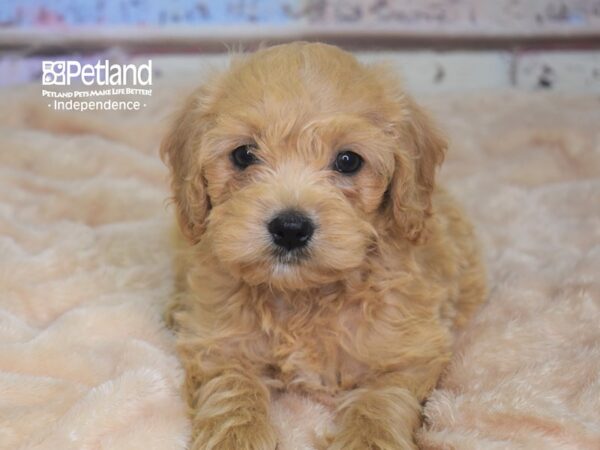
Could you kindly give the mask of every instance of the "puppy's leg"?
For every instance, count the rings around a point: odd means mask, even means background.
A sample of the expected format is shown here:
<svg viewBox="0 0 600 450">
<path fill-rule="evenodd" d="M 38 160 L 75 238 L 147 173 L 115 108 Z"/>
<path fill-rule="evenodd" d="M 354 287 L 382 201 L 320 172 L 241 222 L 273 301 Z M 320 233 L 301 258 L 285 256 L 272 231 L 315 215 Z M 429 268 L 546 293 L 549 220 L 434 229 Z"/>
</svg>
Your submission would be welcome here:
<svg viewBox="0 0 600 450">
<path fill-rule="evenodd" d="M 328 450 L 410 450 L 417 449 L 413 436 L 421 421 L 421 402 L 434 386 L 441 370 L 443 364 L 428 365 L 428 371 L 417 376 L 400 372 L 386 374 L 367 386 L 350 391 L 341 399 L 337 412 L 338 429 Z"/>
<path fill-rule="evenodd" d="M 277 444 L 275 434 L 268 417 L 269 395 L 267 387 L 254 375 L 237 370 L 227 369 L 214 376 L 204 379 L 201 383 L 188 379 L 188 392 L 192 409 L 192 450 L 274 450 Z"/>
</svg>

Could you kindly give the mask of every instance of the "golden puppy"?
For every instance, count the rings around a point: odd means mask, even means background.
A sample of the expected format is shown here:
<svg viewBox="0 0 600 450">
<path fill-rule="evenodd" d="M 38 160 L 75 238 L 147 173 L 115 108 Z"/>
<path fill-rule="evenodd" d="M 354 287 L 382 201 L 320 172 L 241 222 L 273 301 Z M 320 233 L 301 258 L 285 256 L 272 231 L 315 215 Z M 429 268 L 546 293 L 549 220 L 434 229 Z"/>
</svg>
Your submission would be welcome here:
<svg viewBox="0 0 600 450">
<path fill-rule="evenodd" d="M 269 419 L 270 399 L 289 390 L 311 397 L 333 409 L 337 428 L 321 445 L 337 450 L 414 449 L 413 433 L 420 422 L 420 408 L 450 357 L 453 332 L 467 320 L 485 296 L 485 280 L 471 226 L 446 192 L 434 186 L 435 169 L 443 160 L 446 144 L 427 116 L 402 89 L 393 75 L 380 67 L 364 66 L 348 53 L 324 44 L 296 43 L 269 48 L 234 60 L 229 69 L 192 93 L 160 149 L 172 169 L 172 185 L 180 227 L 190 243 L 183 266 L 185 273 L 169 319 L 177 331 L 180 356 L 187 372 L 186 385 L 193 426 L 193 449 L 274 450 L 278 442 Z"/>
</svg>

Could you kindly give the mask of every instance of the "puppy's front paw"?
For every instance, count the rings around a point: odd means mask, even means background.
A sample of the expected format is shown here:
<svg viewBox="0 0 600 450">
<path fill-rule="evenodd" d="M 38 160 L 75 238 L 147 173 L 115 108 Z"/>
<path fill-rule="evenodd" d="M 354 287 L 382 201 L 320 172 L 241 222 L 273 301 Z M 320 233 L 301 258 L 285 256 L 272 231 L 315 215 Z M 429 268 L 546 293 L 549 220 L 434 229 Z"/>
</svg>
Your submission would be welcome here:
<svg viewBox="0 0 600 450">
<path fill-rule="evenodd" d="M 340 430 L 327 450 L 417 450 L 417 447 L 410 435 L 400 439 L 391 436 L 387 431 L 382 429 L 375 424 L 364 424 L 364 428 L 346 429 Z"/>
<path fill-rule="evenodd" d="M 211 423 L 206 423 L 204 427 L 197 428 L 190 450 L 275 450 L 277 447 L 277 441 L 274 431 L 268 423 L 254 420 L 248 421 L 244 418 L 233 415 Z"/>
<path fill-rule="evenodd" d="M 224 370 L 219 375 L 207 380 L 203 383 L 198 383 L 188 374 L 188 392 L 194 405 L 192 412 L 192 450 L 275 450 L 277 444 L 276 435 L 269 419 L 269 392 L 255 375 L 238 370 Z"/>
<path fill-rule="evenodd" d="M 328 450 L 417 450 L 413 437 L 413 433 L 419 422 L 419 405 L 415 398 L 405 389 L 391 387 L 386 389 L 374 390 L 362 390 L 353 394 L 341 405 L 338 418 L 338 429 Z"/>
<path fill-rule="evenodd" d="M 327 450 L 418 450 L 410 434 L 400 437 L 397 432 L 392 433 L 388 430 L 381 427 L 381 424 L 364 421 L 358 421 L 355 427 L 350 428 L 346 427 L 340 429 L 333 439 L 333 442 L 328 446 Z M 403 427 L 399 423 L 397 427 Z"/>
</svg>

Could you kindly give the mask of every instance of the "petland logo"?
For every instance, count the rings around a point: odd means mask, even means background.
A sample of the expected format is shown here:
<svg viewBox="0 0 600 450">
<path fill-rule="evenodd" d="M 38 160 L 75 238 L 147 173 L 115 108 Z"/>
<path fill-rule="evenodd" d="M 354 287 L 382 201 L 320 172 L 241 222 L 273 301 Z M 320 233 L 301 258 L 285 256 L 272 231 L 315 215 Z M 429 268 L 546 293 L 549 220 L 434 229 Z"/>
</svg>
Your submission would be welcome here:
<svg viewBox="0 0 600 450">
<path fill-rule="evenodd" d="M 96 65 L 90 64 L 83 64 L 78 61 L 42 61 L 42 67 L 43 71 L 42 78 L 42 84 L 45 86 L 70 86 L 73 81 L 80 80 L 84 85 L 89 86 L 94 84 L 101 86 L 124 86 L 129 85 L 152 86 L 152 61 L 148 60 L 147 64 L 112 64 L 107 60 L 102 61 L 97 61 Z"/>
<path fill-rule="evenodd" d="M 152 96 L 152 60 L 139 64 L 113 64 L 108 60 L 98 60 L 94 63 L 84 63 L 72 60 L 51 61 L 43 60 L 42 65 L 42 96 L 51 100 L 47 105 L 52 109 L 60 111 L 137 111 L 148 106 L 145 98 Z"/>
</svg>

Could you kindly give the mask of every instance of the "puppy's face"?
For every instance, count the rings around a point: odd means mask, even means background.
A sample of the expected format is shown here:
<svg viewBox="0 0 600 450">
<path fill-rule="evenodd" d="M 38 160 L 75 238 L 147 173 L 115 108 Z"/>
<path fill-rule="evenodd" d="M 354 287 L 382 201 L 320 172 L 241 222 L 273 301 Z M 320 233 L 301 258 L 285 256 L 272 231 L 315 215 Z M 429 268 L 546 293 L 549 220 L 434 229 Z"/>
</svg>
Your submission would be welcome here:
<svg viewBox="0 0 600 450">
<path fill-rule="evenodd" d="M 203 241 L 225 269 L 250 284 L 268 284 L 281 289 L 301 289 L 341 279 L 347 272 L 359 267 L 380 233 L 395 227 L 398 235 L 415 242 L 420 236 L 429 212 L 435 167 L 443 159 L 444 144 L 425 116 L 401 90 L 396 80 L 380 69 L 363 67 L 349 54 L 331 46 L 297 43 L 270 48 L 233 63 L 229 71 L 203 86 L 191 96 L 163 144 L 162 151 L 168 158 L 173 172 L 172 181 L 181 229 L 192 242 Z"/>
</svg>

